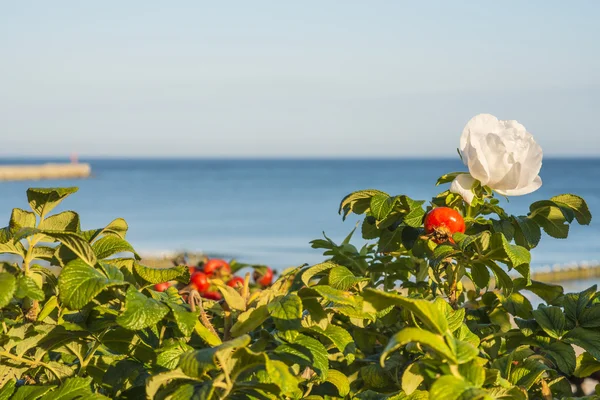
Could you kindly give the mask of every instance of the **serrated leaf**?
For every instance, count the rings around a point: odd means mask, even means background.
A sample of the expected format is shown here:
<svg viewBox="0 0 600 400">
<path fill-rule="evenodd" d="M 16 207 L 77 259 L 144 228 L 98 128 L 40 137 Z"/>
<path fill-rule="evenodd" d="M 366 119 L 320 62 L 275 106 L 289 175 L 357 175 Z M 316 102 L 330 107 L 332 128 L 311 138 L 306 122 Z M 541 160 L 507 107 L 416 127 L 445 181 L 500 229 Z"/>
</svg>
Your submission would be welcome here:
<svg viewBox="0 0 600 400">
<path fill-rule="evenodd" d="M 191 377 L 200 377 L 205 373 L 212 370 L 218 369 L 218 363 L 222 368 L 226 368 L 227 362 L 235 349 L 242 347 L 246 347 L 250 344 L 251 338 L 247 335 L 243 335 L 239 337 L 223 343 L 218 346 L 196 350 L 186 353 L 181 358 L 179 364 L 179 368 L 186 374 Z"/>
<path fill-rule="evenodd" d="M 58 214 L 53 215 L 41 221 L 38 229 L 45 230 L 60 231 L 79 232 L 80 228 L 80 221 L 79 216 L 76 212 L 72 211 L 65 211 Z"/>
<path fill-rule="evenodd" d="M 119 325 L 130 330 L 139 330 L 156 325 L 160 321 L 165 317 L 170 308 L 163 304 L 159 301 L 148 297 L 137 291 L 134 287 L 130 286 L 127 291 L 125 303 L 125 310 L 116 320 Z"/>
<path fill-rule="evenodd" d="M 418 299 L 414 299 L 402 296 L 393 293 L 380 291 L 369 288 L 364 290 L 363 295 L 365 302 L 371 305 L 376 310 L 382 310 L 387 308 L 391 305 L 398 305 L 403 307 L 412 312 L 431 330 L 440 334 L 445 333 L 448 329 L 448 323 L 444 314 L 440 312 L 434 304 L 426 300 Z"/>
<path fill-rule="evenodd" d="M 145 266 L 136 262 L 133 264 L 135 272 L 144 280 L 150 283 L 156 284 L 166 282 L 173 280 L 177 280 L 183 283 L 189 283 L 190 277 L 189 269 L 186 265 L 181 265 L 168 268 L 156 268 Z"/>
<path fill-rule="evenodd" d="M 541 233 L 540 226 L 534 221 L 524 216 L 520 216 L 518 217 L 514 217 L 514 222 L 516 223 L 515 238 L 516 243 L 527 248 L 534 248 L 538 245 L 541 238 Z"/>
<path fill-rule="evenodd" d="M 329 273 L 329 284 L 333 287 L 340 290 L 347 290 L 356 284 L 366 279 L 357 277 L 347 268 L 342 266 L 338 266 L 331 269 Z"/>
<path fill-rule="evenodd" d="M 34 213 L 17 208 L 13 208 L 9 223 L 9 232 L 14 235 L 22 229 L 27 228 L 35 228 L 37 222 L 36 217 Z"/>
<path fill-rule="evenodd" d="M 299 394 L 303 393 L 298 389 L 298 380 L 290 371 L 290 369 L 284 362 L 276 360 L 271 360 L 267 358 L 266 365 L 266 371 L 269 381 L 275 384 L 280 388 L 282 393 L 290 395 Z"/>
<path fill-rule="evenodd" d="M 488 269 L 486 265 L 481 263 L 473 263 L 471 266 L 471 277 L 476 286 L 480 288 L 487 288 L 489 284 L 490 278 L 490 274 Z"/>
<path fill-rule="evenodd" d="M 9 304 L 16 290 L 17 286 L 17 282 L 14 276 L 9 273 L 4 272 L 0 272 L 0 308 L 2 308 Z"/>
<path fill-rule="evenodd" d="M 370 203 L 370 209 L 371 213 L 376 219 L 380 221 L 386 218 L 390 213 L 393 209 L 396 199 L 385 194 L 377 194 L 371 198 Z"/>
<path fill-rule="evenodd" d="M 141 258 L 131 245 L 125 240 L 119 237 L 113 236 L 105 236 L 92 244 L 92 249 L 96 255 L 97 259 L 104 259 L 111 256 L 119 253 L 128 252 L 133 254 L 137 260 L 140 260 Z"/>
<path fill-rule="evenodd" d="M 380 360 L 381 365 L 384 366 L 386 357 L 393 351 L 410 343 L 418 343 L 429 348 L 436 354 L 442 358 L 450 361 L 453 363 L 457 363 L 456 355 L 453 352 L 449 347 L 442 336 L 422 329 L 409 327 L 401 330 L 390 338 L 383 352 L 381 353 Z"/>
<path fill-rule="evenodd" d="M 310 280 L 315 276 L 323 272 L 336 267 L 340 265 L 331 262 L 322 262 L 324 263 L 317 264 L 307 269 L 302 273 L 301 278 L 302 282 L 307 286 L 310 286 Z"/>
<path fill-rule="evenodd" d="M 586 378 L 590 376 L 594 373 L 600 370 L 600 361 L 597 361 L 591 354 L 584 352 L 577 357 L 576 362 L 576 367 L 573 375 L 579 378 Z"/>
<path fill-rule="evenodd" d="M 182 306 L 169 301 L 165 303 L 170 307 L 172 311 L 177 325 L 180 331 L 187 337 L 191 336 L 194 331 L 195 326 L 198 321 L 199 311 L 195 312 L 191 312 Z"/>
<path fill-rule="evenodd" d="M 56 389 L 43 395 L 40 400 L 68 400 L 82 398 L 87 398 L 92 394 L 90 386 L 92 381 L 91 377 L 84 378 L 78 377 L 74 377 L 68 379 Z"/>
<path fill-rule="evenodd" d="M 81 309 L 107 287 L 126 284 L 122 281 L 112 280 L 103 275 L 101 272 L 91 267 L 80 259 L 76 259 L 67 264 L 62 270 L 58 280 L 59 296 L 60 300 L 69 308 L 73 310 Z"/>
<path fill-rule="evenodd" d="M 578 319 L 580 326 L 587 328 L 595 328 L 600 327 L 600 304 L 595 304 L 590 307 L 584 309 Z"/>
<path fill-rule="evenodd" d="M 269 317 L 269 313 L 267 305 L 262 305 L 255 308 L 251 308 L 244 312 L 239 314 L 236 321 L 231 328 L 230 333 L 232 337 L 236 337 L 250 332 L 257 328 L 259 326 L 263 324 Z"/>
<path fill-rule="evenodd" d="M 33 400 L 38 398 L 44 395 L 51 390 L 53 390 L 56 386 L 31 385 L 30 385 L 22 386 L 18 388 L 11 400 Z"/>
<path fill-rule="evenodd" d="M 23 298 L 27 297 L 32 299 L 41 301 L 44 300 L 45 296 L 44 292 L 41 287 L 38 286 L 32 278 L 28 276 L 22 275 L 17 279 L 17 283 L 16 290 L 14 294 L 15 298 Z"/>
<path fill-rule="evenodd" d="M 417 363 L 411 363 L 405 370 L 402 375 L 401 384 L 402 390 L 408 395 L 410 395 L 417 390 L 417 389 L 424 380 L 424 377 L 419 364 Z"/>
<path fill-rule="evenodd" d="M 307 366 L 315 370 L 322 380 L 326 379 L 329 368 L 329 365 L 326 348 L 317 340 L 306 335 L 298 334 L 292 343 L 282 344 L 275 349 L 275 352 L 285 358 L 284 359 L 296 362 L 303 366 Z"/>
<path fill-rule="evenodd" d="M 592 356 L 596 359 L 600 361 L 600 332 L 596 329 L 592 329 L 577 327 L 566 333 L 563 337 L 563 341 L 569 343 L 576 345 L 583 348 Z"/>
<path fill-rule="evenodd" d="M 532 219 L 542 227 L 542 228 L 549 236 L 562 239 L 568 237 L 569 226 L 565 217 L 560 208 L 556 207 L 547 207 L 536 213 Z"/>
<path fill-rule="evenodd" d="M 355 358 L 356 346 L 352 337 L 347 330 L 337 325 L 329 324 L 326 329 L 323 329 L 318 326 L 314 326 L 309 329 L 325 337 L 330 340 L 341 353 L 345 356 L 349 363 L 353 362 Z"/>
<path fill-rule="evenodd" d="M 223 343 L 218 336 L 203 325 L 198 320 L 195 325 L 195 333 L 205 342 L 210 346 L 217 346 Z"/>
<path fill-rule="evenodd" d="M 223 296 L 226 302 L 231 309 L 241 311 L 246 311 L 246 302 L 237 290 L 227 285 L 219 280 L 213 280 L 213 284 L 216 286 Z"/>
<path fill-rule="evenodd" d="M 341 201 L 340 206 L 338 211 L 343 217 L 344 220 L 351 211 L 358 215 L 362 214 L 368 210 L 370 205 L 370 200 L 373 196 L 378 195 L 388 195 L 382 191 L 371 189 L 354 192 L 348 195 Z"/>
<path fill-rule="evenodd" d="M 191 379 L 183 371 L 179 369 L 169 371 L 165 372 L 154 375 L 151 376 L 146 385 L 146 394 L 148 399 L 155 399 L 158 391 L 162 386 L 167 384 L 172 381 L 178 379 Z"/>
<path fill-rule="evenodd" d="M 559 339 L 565 334 L 566 320 L 563 312 L 560 308 L 552 306 L 549 307 L 541 306 L 537 310 L 531 311 L 536 321 L 545 332 L 550 336 L 554 338 Z"/>
<path fill-rule="evenodd" d="M 338 394 L 343 397 L 349 394 L 350 388 L 350 384 L 348 378 L 341 372 L 336 370 L 330 369 L 328 373 L 326 381 L 334 385 L 338 389 Z"/>
<path fill-rule="evenodd" d="M 300 297 L 293 293 L 287 295 L 280 298 L 279 299 L 268 304 L 268 311 L 277 328 L 282 331 L 295 331 L 301 329 L 302 307 L 302 301 Z"/>
<path fill-rule="evenodd" d="M 65 188 L 31 188 L 27 190 L 27 197 L 32 210 L 39 216 L 43 218 L 65 198 L 70 195 L 78 191 L 78 188 L 74 187 L 69 187 Z"/>
<path fill-rule="evenodd" d="M 464 394 L 473 387 L 465 380 L 451 375 L 445 375 L 435 380 L 430 389 L 429 393 L 430 399 L 441 400 L 455 400 L 462 399 Z M 465 398 L 476 398 L 474 397 L 466 396 Z"/>
<path fill-rule="evenodd" d="M 527 319 L 531 317 L 531 312 L 533 308 L 529 300 L 518 292 L 516 292 L 505 298 L 502 302 L 504 307 L 510 314 L 514 316 L 518 316 L 522 318 Z"/>
<path fill-rule="evenodd" d="M 565 343 L 559 342 L 555 342 L 543 347 L 543 349 L 556 365 L 560 371 L 564 373 L 568 376 L 572 375 L 576 367 L 576 357 L 575 352 L 572 346 Z"/>
<path fill-rule="evenodd" d="M 562 206 L 570 208 L 575 213 L 575 217 L 580 225 L 589 225 L 591 222 L 592 216 L 586 203 L 581 197 L 571 194 L 562 194 L 551 198 L 551 201 L 555 202 Z"/>
<path fill-rule="evenodd" d="M 42 233 L 59 241 L 81 259 L 89 265 L 93 267 L 96 263 L 96 257 L 92 248 L 84 238 L 78 234 L 73 232 L 43 230 Z"/>
</svg>

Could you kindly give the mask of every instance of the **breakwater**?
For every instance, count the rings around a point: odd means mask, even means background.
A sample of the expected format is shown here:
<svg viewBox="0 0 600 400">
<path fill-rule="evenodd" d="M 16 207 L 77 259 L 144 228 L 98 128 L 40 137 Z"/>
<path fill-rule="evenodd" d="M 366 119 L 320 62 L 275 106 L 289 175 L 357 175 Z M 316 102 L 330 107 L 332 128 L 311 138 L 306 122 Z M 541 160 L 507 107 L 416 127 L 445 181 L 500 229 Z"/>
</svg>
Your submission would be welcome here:
<svg viewBox="0 0 600 400">
<path fill-rule="evenodd" d="M 0 165 L 0 181 L 14 181 L 33 180 L 62 179 L 86 178 L 91 175 L 91 168 L 89 164 L 81 163 L 48 163 L 37 165 Z"/>
</svg>

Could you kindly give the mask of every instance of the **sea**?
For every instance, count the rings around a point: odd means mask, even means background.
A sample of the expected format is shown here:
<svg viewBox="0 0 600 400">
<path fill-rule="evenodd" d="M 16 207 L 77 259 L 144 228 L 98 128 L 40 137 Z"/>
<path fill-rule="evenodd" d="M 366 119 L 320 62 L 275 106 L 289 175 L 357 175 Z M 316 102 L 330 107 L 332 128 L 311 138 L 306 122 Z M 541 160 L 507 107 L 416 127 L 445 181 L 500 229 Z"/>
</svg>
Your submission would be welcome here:
<svg viewBox="0 0 600 400">
<path fill-rule="evenodd" d="M 0 183 L 0 215 L 7 225 L 13 207 L 27 208 L 26 191 L 28 187 L 56 187 L 77 186 L 79 191 L 65 200 L 56 211 L 73 210 L 79 212 L 83 229 L 101 228 L 117 217 L 125 218 L 129 225 L 128 239 L 140 254 L 157 256 L 179 251 L 202 252 L 215 257 L 233 258 L 245 263 L 268 265 L 278 270 L 307 263 L 314 264 L 325 259 L 320 250 L 312 249 L 309 242 L 326 235 L 339 244 L 361 219 L 353 215 L 344 221 L 338 213 L 339 203 L 345 195 L 360 189 L 378 189 L 393 195 L 404 194 L 416 200 L 429 200 L 449 185 L 434 186 L 438 177 L 449 172 L 467 170 L 460 160 L 446 159 L 81 159 L 91 165 L 93 177 L 81 180 L 55 180 Z M 542 187 L 532 194 L 500 200 L 507 211 L 517 215 L 525 215 L 532 202 L 564 193 L 578 194 L 586 200 L 593 215 L 599 215 L 589 226 L 572 225 L 568 239 L 560 240 L 544 235 L 539 246 L 532 251 L 532 269 L 559 265 L 600 263 L 600 162 L 600 158 L 546 158 L 541 169 Z M 62 161 L 58 160 L 3 159 L 1 164 L 26 164 Z M 365 243 L 358 228 L 352 243 L 360 247 Z"/>
</svg>

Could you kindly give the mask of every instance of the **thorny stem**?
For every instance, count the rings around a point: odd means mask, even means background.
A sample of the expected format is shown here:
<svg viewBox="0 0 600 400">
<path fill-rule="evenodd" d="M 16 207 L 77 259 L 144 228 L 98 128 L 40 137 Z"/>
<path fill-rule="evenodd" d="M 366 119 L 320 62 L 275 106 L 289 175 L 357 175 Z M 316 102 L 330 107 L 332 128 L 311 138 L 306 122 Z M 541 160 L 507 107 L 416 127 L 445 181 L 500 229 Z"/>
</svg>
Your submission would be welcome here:
<svg viewBox="0 0 600 400">
<path fill-rule="evenodd" d="M 230 330 L 232 325 L 232 321 L 231 310 L 227 303 L 223 302 L 221 305 L 224 311 L 224 328 L 223 341 L 227 341 L 230 340 Z"/>
<path fill-rule="evenodd" d="M 203 325 L 212 333 L 216 336 L 219 337 L 215 329 L 209 320 L 207 315 L 203 307 L 202 299 L 199 293 L 196 289 L 192 289 L 189 294 L 188 302 L 189 302 L 192 313 L 196 311 L 196 306 L 198 306 L 200 313 L 200 320 Z"/>
</svg>

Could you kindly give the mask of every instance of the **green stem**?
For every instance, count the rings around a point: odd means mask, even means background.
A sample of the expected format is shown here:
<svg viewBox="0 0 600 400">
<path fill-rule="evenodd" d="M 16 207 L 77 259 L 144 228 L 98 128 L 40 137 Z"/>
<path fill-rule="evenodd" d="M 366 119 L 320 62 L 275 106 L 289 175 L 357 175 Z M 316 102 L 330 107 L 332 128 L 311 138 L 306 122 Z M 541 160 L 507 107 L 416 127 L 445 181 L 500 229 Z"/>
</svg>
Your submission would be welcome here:
<svg viewBox="0 0 600 400">
<path fill-rule="evenodd" d="M 44 363 L 45 362 L 31 360 L 17 356 L 5 351 L 0 351 L 0 356 L 8 358 L 18 362 L 23 363 L 29 365 L 33 367 L 41 366 L 47 369 L 53 373 L 59 381 L 61 380 L 60 376 L 53 367 L 48 364 Z"/>
</svg>

